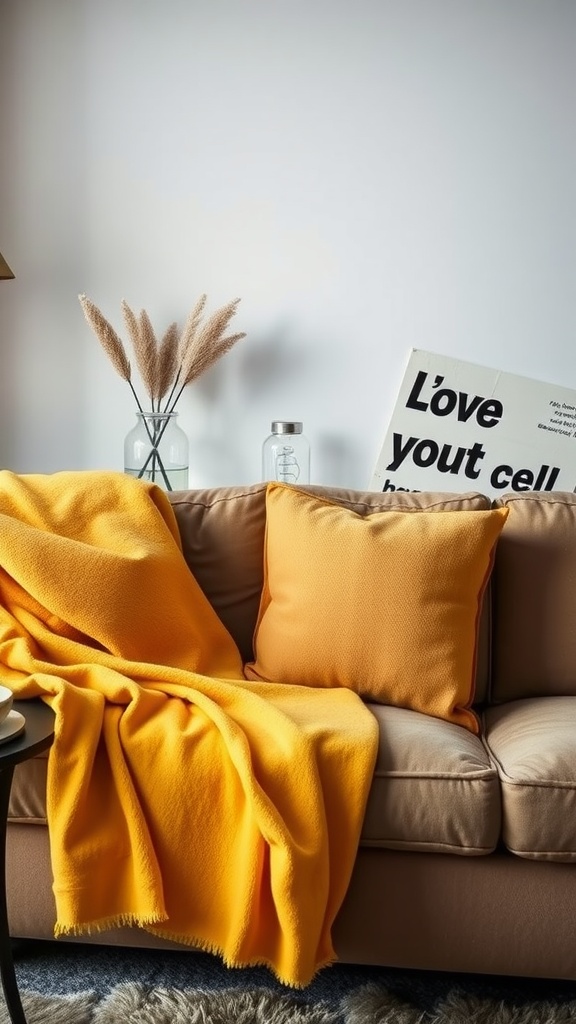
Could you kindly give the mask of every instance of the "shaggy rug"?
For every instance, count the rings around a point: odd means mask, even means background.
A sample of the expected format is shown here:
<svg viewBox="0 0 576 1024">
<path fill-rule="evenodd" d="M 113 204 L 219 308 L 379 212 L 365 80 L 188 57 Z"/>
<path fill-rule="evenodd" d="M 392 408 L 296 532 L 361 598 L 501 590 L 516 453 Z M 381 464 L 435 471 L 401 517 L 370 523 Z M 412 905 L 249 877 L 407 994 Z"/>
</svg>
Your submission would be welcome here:
<svg viewBox="0 0 576 1024">
<path fill-rule="evenodd" d="M 576 984 L 564 982 L 478 977 L 338 965 L 324 969 L 309 987 L 301 991 L 283 988 L 265 969 L 227 971 L 217 958 L 199 953 L 158 952 L 85 946 L 73 943 L 32 943 L 23 945 L 16 955 L 17 975 L 28 1024 L 567 1024 L 576 1020 Z M 0 1024 L 11 1024 L 3 1002 L 0 1006 Z"/>
</svg>

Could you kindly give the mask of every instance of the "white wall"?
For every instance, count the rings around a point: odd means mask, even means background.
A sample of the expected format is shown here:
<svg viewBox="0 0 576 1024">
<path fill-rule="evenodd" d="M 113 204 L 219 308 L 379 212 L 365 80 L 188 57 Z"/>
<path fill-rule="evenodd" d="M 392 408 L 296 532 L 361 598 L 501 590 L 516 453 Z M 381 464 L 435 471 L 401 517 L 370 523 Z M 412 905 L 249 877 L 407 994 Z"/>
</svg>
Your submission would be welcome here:
<svg viewBox="0 0 576 1024">
<path fill-rule="evenodd" d="M 76 295 L 85 291 L 122 332 L 120 300 L 147 309 L 160 333 L 174 318 L 181 323 L 201 292 L 207 291 L 211 309 L 238 295 L 243 298 L 233 326 L 249 336 L 182 397 L 180 419 L 191 440 L 191 487 L 259 480 L 260 448 L 272 418 L 302 418 L 313 449 L 313 480 L 364 488 L 368 483 L 412 345 L 576 388 L 575 188 L 576 4 L 568 0 L 3 0 L 0 32 L 0 247 L 18 278 L 0 284 L 0 460 L 17 472 L 49 472 L 65 468 L 122 468 L 122 440 L 133 421 L 133 400 L 84 321 Z"/>
</svg>

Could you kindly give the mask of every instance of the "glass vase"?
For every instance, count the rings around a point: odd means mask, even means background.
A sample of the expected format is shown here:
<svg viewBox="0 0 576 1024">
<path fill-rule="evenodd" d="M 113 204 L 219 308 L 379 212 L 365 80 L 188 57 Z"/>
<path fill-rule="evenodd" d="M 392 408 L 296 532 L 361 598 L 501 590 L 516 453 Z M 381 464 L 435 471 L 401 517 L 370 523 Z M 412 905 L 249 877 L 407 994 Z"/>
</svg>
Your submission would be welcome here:
<svg viewBox="0 0 576 1024">
<path fill-rule="evenodd" d="M 137 478 L 154 482 L 167 491 L 188 489 L 189 446 L 187 436 L 177 423 L 178 412 L 162 413 L 138 411 L 136 424 L 126 436 L 124 444 L 124 472 Z"/>
</svg>

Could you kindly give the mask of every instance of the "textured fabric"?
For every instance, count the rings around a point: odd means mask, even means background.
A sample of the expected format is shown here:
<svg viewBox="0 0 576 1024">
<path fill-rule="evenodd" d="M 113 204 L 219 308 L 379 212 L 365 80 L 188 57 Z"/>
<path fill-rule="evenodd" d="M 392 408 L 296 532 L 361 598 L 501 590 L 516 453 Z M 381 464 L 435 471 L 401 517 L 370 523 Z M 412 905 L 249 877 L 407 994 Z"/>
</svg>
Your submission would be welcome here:
<svg viewBox="0 0 576 1024">
<path fill-rule="evenodd" d="M 493 669 L 491 702 L 495 703 L 534 696 L 576 695 L 576 590 L 576 493 L 550 492 L 505 495 L 497 504 L 509 509 L 510 513 L 498 543 L 493 574 Z"/>
<path fill-rule="evenodd" d="M 46 752 L 27 760 L 15 766 L 11 788 L 8 812 L 8 821 L 35 824 L 46 824 L 46 800 L 48 753 Z"/>
<path fill-rule="evenodd" d="M 244 487 L 227 487 L 170 493 L 169 498 L 178 523 L 184 557 L 192 573 L 237 644 L 244 662 L 253 658 L 252 641 L 262 588 L 262 566 L 265 523 L 265 484 Z"/>
<path fill-rule="evenodd" d="M 380 848 L 447 853 L 471 856 L 491 853 L 498 843 L 501 826 L 501 802 L 498 776 L 480 739 L 469 731 L 445 721 L 402 708 L 371 704 L 370 709 L 378 721 L 380 731 L 379 750 L 361 836 L 361 845 Z"/>
<path fill-rule="evenodd" d="M 349 687 L 366 699 L 409 708 L 452 721 L 476 732 L 479 724 L 472 708 L 477 635 L 483 592 L 490 572 L 493 550 L 508 510 L 460 511 L 358 513 L 289 486 L 273 483 L 268 485 L 263 589 L 255 635 L 255 660 L 245 665 L 246 678 L 322 687 Z"/>
<path fill-rule="evenodd" d="M 505 845 L 515 854 L 533 859 L 576 862 L 576 700 L 571 696 L 523 699 L 488 709 L 485 714 L 485 742 L 499 773 L 502 791 L 503 817 L 502 835 Z"/>
<path fill-rule="evenodd" d="M 346 891 L 355 855 L 377 748 L 377 722 L 354 693 L 247 683 L 237 648 L 186 566 L 178 541 L 178 528 L 168 498 L 159 488 L 114 473 L 63 473 L 50 476 L 20 476 L 0 472 L 0 663 L 3 679 L 20 698 L 44 697 L 56 712 L 55 741 L 48 758 L 47 801 L 57 913 L 56 935 L 79 933 L 129 923 L 221 954 L 228 964 L 269 963 L 280 979 L 293 986 L 306 984 L 319 966 L 332 959 L 331 926 Z"/>
</svg>

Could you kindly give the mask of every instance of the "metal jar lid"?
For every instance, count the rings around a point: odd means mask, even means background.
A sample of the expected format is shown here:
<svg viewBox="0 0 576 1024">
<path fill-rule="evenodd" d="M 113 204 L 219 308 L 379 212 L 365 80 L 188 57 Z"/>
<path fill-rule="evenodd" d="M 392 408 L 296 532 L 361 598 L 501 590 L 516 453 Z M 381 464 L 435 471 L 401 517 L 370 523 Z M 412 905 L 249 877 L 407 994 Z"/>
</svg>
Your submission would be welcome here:
<svg viewBox="0 0 576 1024">
<path fill-rule="evenodd" d="M 297 434 L 302 433 L 303 426 L 302 422 L 284 421 L 272 421 L 271 426 L 272 432 L 276 434 Z"/>
</svg>

